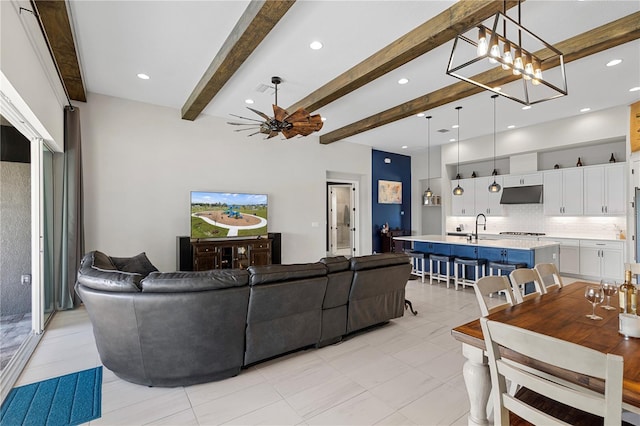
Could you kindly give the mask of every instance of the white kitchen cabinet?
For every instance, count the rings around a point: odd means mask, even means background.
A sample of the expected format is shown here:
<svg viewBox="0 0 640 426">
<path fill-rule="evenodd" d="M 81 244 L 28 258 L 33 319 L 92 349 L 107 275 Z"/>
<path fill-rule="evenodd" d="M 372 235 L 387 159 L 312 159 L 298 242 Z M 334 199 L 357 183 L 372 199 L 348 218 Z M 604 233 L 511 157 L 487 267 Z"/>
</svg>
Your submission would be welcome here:
<svg viewBox="0 0 640 426">
<path fill-rule="evenodd" d="M 593 279 L 606 278 L 620 280 L 624 279 L 624 242 L 618 242 L 599 240 L 580 240 L 579 263 L 580 261 L 580 275 Z"/>
<path fill-rule="evenodd" d="M 505 175 L 503 179 L 504 187 L 528 186 L 535 185 L 543 185 L 543 177 L 542 173 L 537 173 L 525 174 L 515 175 L 517 174 L 509 175 Z"/>
<path fill-rule="evenodd" d="M 459 182 L 464 191 L 462 195 L 457 196 L 452 193 L 451 197 L 452 203 L 452 216 L 475 216 L 475 179 L 460 179 Z M 458 180 L 451 180 L 451 192 L 458 184 Z"/>
<path fill-rule="evenodd" d="M 580 251 L 579 240 L 560 240 L 560 272 L 570 274 L 580 274 Z"/>
<path fill-rule="evenodd" d="M 625 187 L 625 163 L 617 163 L 612 164 L 584 167 L 584 214 L 596 216 L 609 215 L 624 215 L 626 206 Z"/>
<path fill-rule="evenodd" d="M 503 205 L 500 204 L 500 200 L 502 195 L 502 187 L 503 181 L 502 176 L 496 176 L 496 182 L 501 186 L 501 190 L 496 193 L 489 192 L 488 188 L 490 184 L 492 184 L 494 180 L 494 176 L 490 176 L 486 177 L 479 177 L 474 179 L 475 201 L 475 213 L 477 214 L 482 213 L 488 216 L 502 216 L 504 213 Z"/>
<path fill-rule="evenodd" d="M 543 174 L 544 188 L 543 194 L 544 198 L 544 214 L 550 216 L 575 216 L 583 214 L 583 168 L 571 168 L 571 169 L 547 171 Z"/>
</svg>

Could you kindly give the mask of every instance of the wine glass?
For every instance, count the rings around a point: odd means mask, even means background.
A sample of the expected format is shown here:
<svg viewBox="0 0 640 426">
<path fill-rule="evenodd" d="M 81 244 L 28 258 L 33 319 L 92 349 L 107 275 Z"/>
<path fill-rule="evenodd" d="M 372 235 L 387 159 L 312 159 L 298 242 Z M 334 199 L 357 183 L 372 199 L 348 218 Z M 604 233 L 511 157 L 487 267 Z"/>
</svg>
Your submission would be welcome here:
<svg viewBox="0 0 640 426">
<path fill-rule="evenodd" d="M 619 309 L 615 307 L 610 305 L 611 301 L 610 300 L 613 295 L 617 294 L 618 289 L 615 281 L 604 279 L 600 281 L 603 292 L 607 299 L 607 303 L 601 307 L 607 310 L 614 310 Z"/>
<path fill-rule="evenodd" d="M 602 317 L 595 315 L 595 308 L 597 304 L 601 303 L 604 299 L 604 294 L 603 290 L 601 286 L 588 286 L 585 290 L 585 297 L 588 301 L 592 303 L 592 314 L 585 315 L 589 318 L 593 320 L 601 320 Z"/>
</svg>

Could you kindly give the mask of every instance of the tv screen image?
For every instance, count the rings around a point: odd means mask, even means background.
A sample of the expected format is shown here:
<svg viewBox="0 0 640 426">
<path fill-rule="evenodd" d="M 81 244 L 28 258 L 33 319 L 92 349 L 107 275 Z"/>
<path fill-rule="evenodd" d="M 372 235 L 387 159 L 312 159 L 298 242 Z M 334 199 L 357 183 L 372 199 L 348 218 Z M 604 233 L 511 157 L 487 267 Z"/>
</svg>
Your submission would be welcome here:
<svg viewBox="0 0 640 426">
<path fill-rule="evenodd" d="M 267 222 L 268 198 L 266 194 L 237 193 L 225 192 L 200 192 L 192 191 L 190 196 L 191 238 L 196 239 L 243 237 L 261 236 L 267 234 Z"/>
</svg>

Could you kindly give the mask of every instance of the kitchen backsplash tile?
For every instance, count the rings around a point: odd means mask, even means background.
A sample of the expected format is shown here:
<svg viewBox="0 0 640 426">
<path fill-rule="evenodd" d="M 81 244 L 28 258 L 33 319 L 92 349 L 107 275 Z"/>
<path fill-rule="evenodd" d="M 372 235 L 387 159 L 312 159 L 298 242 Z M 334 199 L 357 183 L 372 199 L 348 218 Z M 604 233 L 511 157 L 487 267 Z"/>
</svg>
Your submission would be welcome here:
<svg viewBox="0 0 640 426">
<path fill-rule="evenodd" d="M 626 233 L 626 217 L 622 216 L 602 217 L 558 217 L 544 216 L 542 204 L 505 205 L 505 216 L 497 217 L 487 217 L 486 232 L 480 227 L 479 232 L 493 233 L 508 232 L 541 232 L 550 236 L 574 238 L 590 238 L 617 239 L 620 229 Z M 463 232 L 475 232 L 475 217 L 462 217 L 448 216 L 446 222 L 446 232 L 455 232 L 458 226 L 463 225 Z"/>
</svg>

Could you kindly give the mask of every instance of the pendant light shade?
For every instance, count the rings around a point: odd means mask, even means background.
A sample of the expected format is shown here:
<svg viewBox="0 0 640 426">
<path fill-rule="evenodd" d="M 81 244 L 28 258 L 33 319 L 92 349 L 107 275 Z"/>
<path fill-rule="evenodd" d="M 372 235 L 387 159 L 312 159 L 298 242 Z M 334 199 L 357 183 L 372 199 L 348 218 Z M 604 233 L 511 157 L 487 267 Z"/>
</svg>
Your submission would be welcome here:
<svg viewBox="0 0 640 426">
<path fill-rule="evenodd" d="M 457 181 L 457 185 L 453 191 L 453 195 L 458 196 L 463 195 L 464 189 L 460 186 L 459 161 L 459 155 L 460 151 L 459 147 L 460 135 L 460 113 L 461 105 L 455 108 L 457 111 L 457 173 L 456 177 Z"/>
<path fill-rule="evenodd" d="M 427 116 L 426 118 L 428 121 L 428 137 L 427 160 L 427 174 L 428 178 L 427 185 L 427 189 L 423 196 L 423 205 L 427 205 L 431 204 L 431 198 L 433 197 L 433 193 L 430 188 L 430 132 L 430 121 L 433 116 Z"/>
<path fill-rule="evenodd" d="M 496 177 L 495 177 L 497 173 L 495 165 L 496 155 L 496 99 L 499 95 L 492 95 L 491 97 L 493 100 L 493 169 L 494 169 L 492 174 L 494 178 L 493 183 L 489 185 L 488 190 L 491 193 L 497 193 L 501 191 L 501 187 L 496 181 Z"/>
</svg>

